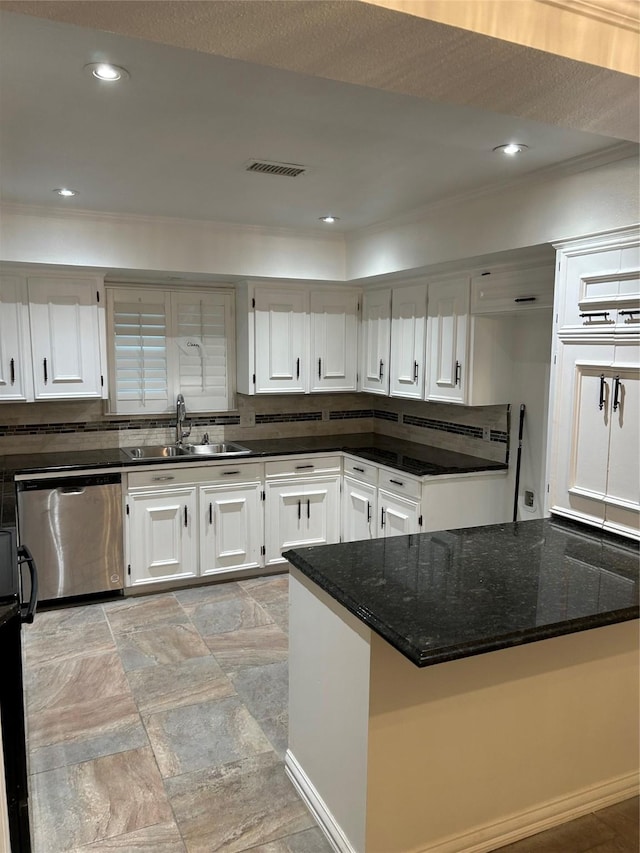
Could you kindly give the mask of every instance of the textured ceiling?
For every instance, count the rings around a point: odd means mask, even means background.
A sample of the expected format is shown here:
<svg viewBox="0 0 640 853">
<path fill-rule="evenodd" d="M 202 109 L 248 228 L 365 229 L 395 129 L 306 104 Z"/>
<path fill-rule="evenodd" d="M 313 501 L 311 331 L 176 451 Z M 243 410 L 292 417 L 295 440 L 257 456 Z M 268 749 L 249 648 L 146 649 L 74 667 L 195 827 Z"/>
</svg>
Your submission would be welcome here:
<svg viewBox="0 0 640 853">
<path fill-rule="evenodd" d="M 637 142 L 640 135 L 638 79 L 632 76 L 366 3 L 341 0 L 184 0 L 98 0 L 39 0 L 2 0 L 1 8 L 264 65 L 437 101 L 467 105 Z M 514 2 L 503 4 L 513 10 Z"/>
</svg>

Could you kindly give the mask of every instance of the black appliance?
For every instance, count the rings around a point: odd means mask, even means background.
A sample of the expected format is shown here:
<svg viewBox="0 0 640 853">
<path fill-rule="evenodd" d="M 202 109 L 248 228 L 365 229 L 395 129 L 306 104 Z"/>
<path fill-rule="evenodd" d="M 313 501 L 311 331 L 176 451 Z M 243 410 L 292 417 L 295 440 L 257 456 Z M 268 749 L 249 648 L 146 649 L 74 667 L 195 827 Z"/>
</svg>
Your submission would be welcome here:
<svg viewBox="0 0 640 853">
<path fill-rule="evenodd" d="M 17 546 L 15 529 L 0 530 L 0 658 L 2 662 L 0 682 L 0 719 L 1 723 L 9 835 L 12 853 L 32 853 L 28 803 L 28 780 L 21 644 L 21 628 L 23 622 L 33 623 L 38 593 L 37 571 L 32 557 L 26 548 Z M 22 600 L 22 568 L 25 564 L 29 568 L 31 592 L 28 606 L 24 606 Z"/>
</svg>

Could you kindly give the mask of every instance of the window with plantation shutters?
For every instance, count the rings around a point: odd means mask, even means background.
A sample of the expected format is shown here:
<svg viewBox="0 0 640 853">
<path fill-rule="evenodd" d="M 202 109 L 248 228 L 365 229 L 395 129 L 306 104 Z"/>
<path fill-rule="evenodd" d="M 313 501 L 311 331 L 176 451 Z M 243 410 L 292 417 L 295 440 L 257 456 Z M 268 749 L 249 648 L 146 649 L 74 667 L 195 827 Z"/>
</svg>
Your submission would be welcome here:
<svg viewBox="0 0 640 853">
<path fill-rule="evenodd" d="M 232 292 L 154 290 L 142 287 L 108 288 L 110 406 L 111 412 L 126 414 L 153 414 L 173 411 L 177 394 L 183 393 L 188 412 L 227 411 L 231 404 L 230 378 L 233 374 L 233 296 Z"/>
<path fill-rule="evenodd" d="M 167 411 L 170 405 L 168 341 L 169 299 L 166 293 L 131 289 L 109 289 L 108 294 L 108 309 L 112 327 L 111 335 L 110 396 L 112 411 L 120 413 L 151 413 Z"/>
<path fill-rule="evenodd" d="M 231 324 L 231 293 L 214 293 L 194 292 L 172 293 L 172 312 L 174 325 L 178 383 L 189 411 L 219 411 L 229 409 L 229 356 L 228 337 Z"/>
</svg>

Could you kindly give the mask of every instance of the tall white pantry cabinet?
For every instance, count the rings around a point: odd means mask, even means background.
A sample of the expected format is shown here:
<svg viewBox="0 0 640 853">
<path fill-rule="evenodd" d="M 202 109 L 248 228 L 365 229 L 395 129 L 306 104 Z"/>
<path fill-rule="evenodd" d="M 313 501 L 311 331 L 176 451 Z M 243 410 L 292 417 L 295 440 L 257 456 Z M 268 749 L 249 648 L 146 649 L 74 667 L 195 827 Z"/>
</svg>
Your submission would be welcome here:
<svg viewBox="0 0 640 853">
<path fill-rule="evenodd" d="M 620 534 L 640 539 L 640 236 L 637 229 L 627 229 L 606 235 L 558 244 L 554 320 L 555 337 L 552 364 L 552 405 L 550 411 L 550 438 L 548 464 L 549 511 Z"/>
</svg>

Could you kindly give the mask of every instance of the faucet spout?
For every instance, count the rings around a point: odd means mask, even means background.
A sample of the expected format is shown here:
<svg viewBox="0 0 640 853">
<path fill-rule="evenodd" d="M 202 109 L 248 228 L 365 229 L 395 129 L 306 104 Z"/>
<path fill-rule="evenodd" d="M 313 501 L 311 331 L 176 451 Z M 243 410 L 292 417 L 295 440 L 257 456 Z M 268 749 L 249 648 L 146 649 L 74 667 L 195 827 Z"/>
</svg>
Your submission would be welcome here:
<svg viewBox="0 0 640 853">
<path fill-rule="evenodd" d="M 176 445 L 181 446 L 184 438 L 190 436 L 191 428 L 186 429 L 184 426 L 184 422 L 186 418 L 186 408 L 183 395 L 181 393 L 177 395 L 176 404 Z"/>
</svg>

